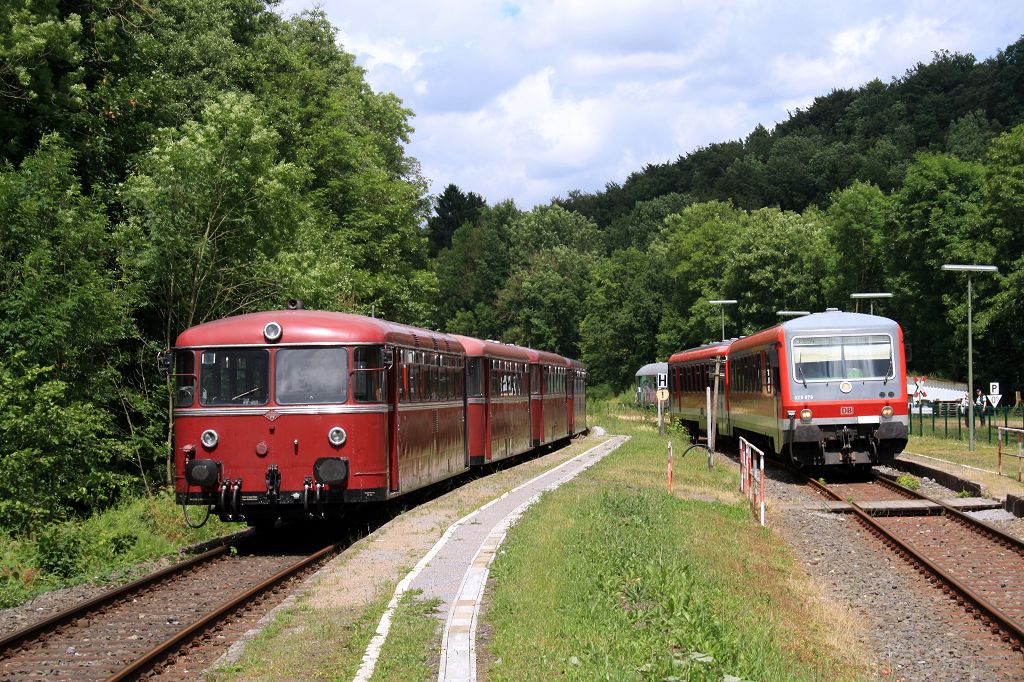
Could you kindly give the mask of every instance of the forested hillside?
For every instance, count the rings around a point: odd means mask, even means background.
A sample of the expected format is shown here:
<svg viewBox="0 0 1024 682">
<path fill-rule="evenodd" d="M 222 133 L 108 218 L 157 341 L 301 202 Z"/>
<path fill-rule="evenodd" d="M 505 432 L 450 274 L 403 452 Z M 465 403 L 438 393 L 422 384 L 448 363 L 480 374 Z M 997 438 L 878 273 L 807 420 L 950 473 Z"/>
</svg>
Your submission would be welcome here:
<svg viewBox="0 0 1024 682">
<path fill-rule="evenodd" d="M 167 390 L 153 357 L 189 325 L 231 314 L 280 307 L 288 297 L 302 297 L 309 307 L 348 311 L 540 347 L 583 359 L 592 369 L 592 384 L 617 389 L 627 384 L 636 366 L 718 336 L 719 312 L 706 298 L 739 298 L 729 313 L 731 334 L 772 324 L 777 308 L 849 307 L 853 291 L 890 290 L 896 295 L 881 311 L 902 322 L 914 347 L 916 369 L 963 375 L 965 307 L 964 281 L 937 269 L 944 262 L 995 263 L 1002 275 L 976 280 L 976 374 L 1017 387 L 1024 242 L 1024 44 L 1018 43 L 984 61 L 944 52 L 895 81 L 825 95 L 772 130 L 759 126 L 742 141 L 722 142 L 641 171 L 595 195 L 576 192 L 525 212 L 510 201 L 489 205 L 469 188 L 450 187 L 433 200 L 407 148 L 413 114 L 392 94 L 374 92 L 322 13 L 282 18 L 263 0 L 9 2 L 0 17 L 0 364 L 0 527 L 12 533 L 30 532 L 44 521 L 80 515 L 167 483 Z"/>
<path fill-rule="evenodd" d="M 164 381 L 155 372 L 154 355 L 189 325 L 232 313 L 279 307 L 289 296 L 301 296 L 313 307 L 379 314 L 409 322 L 426 322 L 434 283 L 421 226 L 430 205 L 416 162 L 405 154 L 411 115 L 393 95 L 374 93 L 322 14 L 311 12 L 285 21 L 260 0 L 170 0 L 151 4 L 98 0 L 91 2 L 7 3 L 0 20 L 0 229 L 0 527 L 17 532 L 44 518 L 85 512 L 166 481 L 167 401 Z"/>
<path fill-rule="evenodd" d="M 452 231 L 451 208 L 465 206 L 470 195 L 450 186 L 427 228 L 433 242 L 449 244 L 434 261 L 439 283 L 435 324 L 461 332 L 543 345 L 583 359 L 592 371 L 592 383 L 622 389 L 639 366 L 720 336 L 720 310 L 707 299 L 738 299 L 728 310 L 727 334 L 745 334 L 778 322 L 777 309 L 853 309 L 852 292 L 889 291 L 895 297 L 877 303 L 876 312 L 900 321 L 912 346 L 914 370 L 966 378 L 966 283 L 963 276 L 939 271 L 943 262 L 997 264 L 1001 275 L 975 277 L 975 371 L 979 381 L 1000 380 L 1006 393 L 1021 387 L 1024 341 L 1020 333 L 1024 238 L 1024 40 L 982 62 L 969 55 L 940 53 L 889 84 L 876 80 L 854 90 L 833 90 L 771 130 L 759 125 L 743 140 L 710 144 L 670 163 L 649 166 L 593 195 L 576 191 L 525 214 L 506 204 L 473 208 Z"/>
</svg>

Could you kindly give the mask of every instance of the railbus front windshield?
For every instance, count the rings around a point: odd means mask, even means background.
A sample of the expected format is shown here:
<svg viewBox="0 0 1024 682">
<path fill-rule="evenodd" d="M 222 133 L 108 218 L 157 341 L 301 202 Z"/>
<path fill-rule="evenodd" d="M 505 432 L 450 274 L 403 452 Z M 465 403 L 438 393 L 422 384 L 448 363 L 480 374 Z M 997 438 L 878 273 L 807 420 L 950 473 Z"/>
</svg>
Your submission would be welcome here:
<svg viewBox="0 0 1024 682">
<path fill-rule="evenodd" d="M 892 338 L 886 334 L 870 334 L 866 335 L 850 335 L 799 337 L 792 339 L 793 379 L 801 383 L 852 380 L 887 380 L 895 377 L 895 365 Z"/>
<path fill-rule="evenodd" d="M 345 347 L 322 347 L 318 348 L 298 348 L 278 349 L 275 358 L 275 401 L 280 404 L 308 404 L 343 403 L 347 401 L 348 381 L 348 353 Z"/>
</svg>

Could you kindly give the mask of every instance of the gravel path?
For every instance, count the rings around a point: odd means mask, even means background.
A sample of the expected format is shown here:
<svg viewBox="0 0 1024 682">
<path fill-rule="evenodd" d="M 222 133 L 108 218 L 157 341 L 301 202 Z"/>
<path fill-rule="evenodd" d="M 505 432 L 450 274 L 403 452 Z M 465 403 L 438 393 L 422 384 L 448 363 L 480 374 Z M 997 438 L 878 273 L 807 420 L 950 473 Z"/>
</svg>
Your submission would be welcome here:
<svg viewBox="0 0 1024 682">
<path fill-rule="evenodd" d="M 878 654 L 878 679 L 951 681 L 974 680 L 1024 680 L 1024 658 L 1009 653 L 939 590 L 928 586 L 925 580 L 869 533 L 850 515 L 825 513 L 805 506 L 819 498 L 803 486 L 793 482 L 785 472 L 769 471 L 765 488 L 769 503 L 769 525 L 784 537 L 809 576 L 818 581 L 829 598 L 847 605 L 852 615 L 862 622 L 863 647 Z M 952 492 L 928 482 L 922 489 L 932 497 L 954 497 Z"/>
</svg>

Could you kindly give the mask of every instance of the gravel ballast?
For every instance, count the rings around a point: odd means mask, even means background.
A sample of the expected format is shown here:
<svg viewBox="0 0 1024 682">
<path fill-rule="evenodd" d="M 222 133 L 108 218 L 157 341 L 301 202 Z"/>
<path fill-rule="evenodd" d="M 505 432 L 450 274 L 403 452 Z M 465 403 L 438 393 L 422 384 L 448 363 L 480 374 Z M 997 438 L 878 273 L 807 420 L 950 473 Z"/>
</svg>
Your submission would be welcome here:
<svg viewBox="0 0 1024 682">
<path fill-rule="evenodd" d="M 985 632 L 976 621 L 873 536 L 852 515 L 826 513 L 812 504 L 821 498 L 777 468 L 766 476 L 766 494 L 769 506 L 769 525 L 790 544 L 799 563 L 830 599 L 847 605 L 851 614 L 862 622 L 863 648 L 875 651 L 879 659 L 876 671 L 878 679 L 954 681 L 971 680 L 1024 680 L 1024 660 Z M 952 497 L 956 494 L 927 481 L 923 491 L 934 498 Z"/>
</svg>

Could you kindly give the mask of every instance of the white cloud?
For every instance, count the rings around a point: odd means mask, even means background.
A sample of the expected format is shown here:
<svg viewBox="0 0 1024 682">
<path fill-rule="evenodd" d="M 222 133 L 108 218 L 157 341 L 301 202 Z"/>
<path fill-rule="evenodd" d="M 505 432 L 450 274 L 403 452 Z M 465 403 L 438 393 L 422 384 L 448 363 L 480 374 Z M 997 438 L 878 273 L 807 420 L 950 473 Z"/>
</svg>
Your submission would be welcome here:
<svg viewBox="0 0 1024 682">
<path fill-rule="evenodd" d="M 714 4 L 701 0 L 482 0 L 471 2 L 456 0 L 392 0 L 382 3 L 327 3 L 323 8 L 338 28 L 342 45 L 356 56 L 373 88 L 395 91 L 416 114 L 410 153 L 419 160 L 436 193 L 451 181 L 494 202 L 511 197 L 525 208 L 576 189 L 595 192 L 650 163 L 670 161 L 703 145 L 745 137 L 758 122 L 770 127 L 834 88 L 856 87 L 875 77 L 888 81 L 943 49 L 973 53 L 982 59 L 1017 39 L 1024 20 L 1024 4 L 1016 0 L 869 0 L 859 3 L 792 3 L 781 0 L 740 0 Z M 304 0 L 286 0 L 279 10 L 286 15 L 308 6 Z"/>
</svg>

